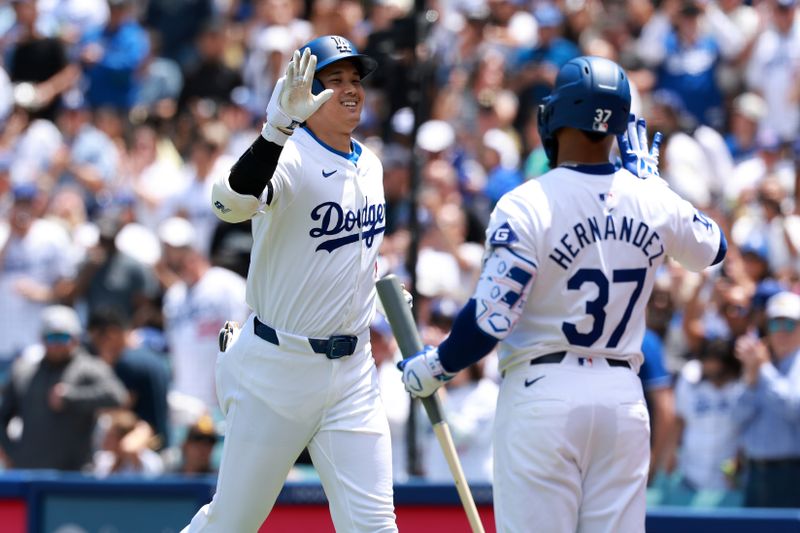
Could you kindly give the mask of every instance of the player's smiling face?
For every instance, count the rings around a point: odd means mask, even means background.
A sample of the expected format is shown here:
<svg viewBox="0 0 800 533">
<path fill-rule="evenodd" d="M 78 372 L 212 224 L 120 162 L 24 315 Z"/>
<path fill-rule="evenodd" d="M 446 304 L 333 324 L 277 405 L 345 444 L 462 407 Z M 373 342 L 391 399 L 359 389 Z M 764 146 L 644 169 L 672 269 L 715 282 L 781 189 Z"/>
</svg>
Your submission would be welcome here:
<svg viewBox="0 0 800 533">
<path fill-rule="evenodd" d="M 350 61 L 339 61 L 321 70 L 317 76 L 326 89 L 333 89 L 334 95 L 309 120 L 309 124 L 315 133 L 320 134 L 323 129 L 334 133 L 349 134 L 359 125 L 365 94 L 360 75 L 355 65 Z"/>
</svg>

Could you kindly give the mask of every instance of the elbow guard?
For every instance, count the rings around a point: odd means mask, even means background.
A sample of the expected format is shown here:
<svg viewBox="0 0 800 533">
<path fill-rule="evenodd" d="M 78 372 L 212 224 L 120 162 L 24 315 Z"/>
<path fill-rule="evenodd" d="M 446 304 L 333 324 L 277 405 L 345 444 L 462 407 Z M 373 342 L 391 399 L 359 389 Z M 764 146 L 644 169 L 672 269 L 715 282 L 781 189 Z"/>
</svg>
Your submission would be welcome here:
<svg viewBox="0 0 800 533">
<path fill-rule="evenodd" d="M 215 214 L 219 219 L 229 223 L 237 223 L 242 222 L 251 218 L 259 211 L 261 205 L 259 199 L 251 195 L 243 195 L 231 189 L 227 175 L 222 175 L 214 182 L 212 190 L 212 207 Z"/>
<path fill-rule="evenodd" d="M 476 301 L 476 323 L 481 330 L 498 340 L 502 340 L 512 331 L 520 316 L 537 270 L 534 263 L 518 255 L 507 247 L 497 247 L 491 250 L 484 264 L 474 297 Z"/>
</svg>

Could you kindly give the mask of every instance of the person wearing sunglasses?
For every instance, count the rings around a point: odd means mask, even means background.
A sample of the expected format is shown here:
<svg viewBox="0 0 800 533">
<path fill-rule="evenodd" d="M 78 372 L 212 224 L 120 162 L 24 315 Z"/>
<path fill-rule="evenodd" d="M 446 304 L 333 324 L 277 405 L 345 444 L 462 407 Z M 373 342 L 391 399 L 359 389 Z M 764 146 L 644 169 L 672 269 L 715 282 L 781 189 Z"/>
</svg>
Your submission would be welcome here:
<svg viewBox="0 0 800 533">
<path fill-rule="evenodd" d="M 80 344 L 82 329 L 77 313 L 70 306 L 54 305 L 45 308 L 41 315 L 41 345 L 32 347 L 16 360 L 11 370 L 11 377 L 0 402 L 0 428 L 6 428 L 12 417 L 19 416 L 24 424 L 20 438 L 12 440 L 4 429 L 0 433 L 0 447 L 6 456 L 6 468 L 80 470 L 92 460 L 92 438 L 98 411 L 103 408 L 121 407 L 128 399 L 128 393 L 107 364 L 86 352 Z"/>
<path fill-rule="evenodd" d="M 741 361 L 746 389 L 739 398 L 734 414 L 739 425 L 742 445 L 747 461 L 747 479 L 745 487 L 745 505 L 752 507 L 800 507 L 800 493 L 796 489 L 796 482 L 800 476 L 800 376 L 800 296 L 787 290 L 776 294 L 767 301 L 765 343 L 752 335 L 744 335 L 738 339 L 735 348 L 735 355 Z"/>
</svg>

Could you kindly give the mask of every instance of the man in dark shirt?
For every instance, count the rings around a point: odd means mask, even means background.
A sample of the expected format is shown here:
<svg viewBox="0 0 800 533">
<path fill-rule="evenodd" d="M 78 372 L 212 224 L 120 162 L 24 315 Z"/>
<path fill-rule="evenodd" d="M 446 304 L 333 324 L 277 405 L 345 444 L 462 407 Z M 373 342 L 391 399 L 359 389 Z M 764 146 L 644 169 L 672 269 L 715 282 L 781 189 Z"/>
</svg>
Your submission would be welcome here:
<svg viewBox="0 0 800 533">
<path fill-rule="evenodd" d="M 239 73 L 225 64 L 224 60 L 225 44 L 224 23 L 220 20 L 212 20 L 207 23 L 198 39 L 197 46 L 199 58 L 185 70 L 184 75 L 185 82 L 179 101 L 179 105 L 182 109 L 191 108 L 200 100 L 207 99 L 217 103 L 229 100 L 232 90 L 242 84 L 242 79 Z"/>
<path fill-rule="evenodd" d="M 100 358 L 111 367 L 127 389 L 131 400 L 130 409 L 153 428 L 155 434 L 159 439 L 161 448 L 168 445 L 168 411 L 167 394 L 170 377 L 168 367 L 165 359 L 137 341 L 132 334 L 128 324 L 121 314 L 112 309 L 100 309 L 90 316 L 88 330 L 92 344 Z"/>
<path fill-rule="evenodd" d="M 102 408 L 120 407 L 128 400 L 125 388 L 106 364 L 85 352 L 80 346 L 81 326 L 76 312 L 67 306 L 50 306 L 42 312 L 42 347 L 27 350 L 14 364 L 10 382 L 5 389 L 0 406 L 0 447 L 9 460 L 8 468 L 79 470 L 92 460 L 92 437 L 98 412 Z M 11 440 L 6 430 L 9 422 L 15 416 L 21 418 L 24 427 L 18 439 Z"/>
<path fill-rule="evenodd" d="M 100 308 L 115 308 L 127 320 L 131 320 L 137 311 L 148 304 L 155 297 L 158 287 L 153 271 L 132 257 L 118 250 L 114 240 L 124 224 L 115 214 L 103 214 L 97 222 L 100 235 L 97 245 L 89 250 L 83 263 L 79 266 L 77 275 L 72 279 L 61 280 L 56 291 L 61 301 L 72 302 L 84 298 L 90 314 Z"/>
<path fill-rule="evenodd" d="M 18 103 L 29 110 L 37 117 L 53 120 L 60 98 L 60 94 L 73 85 L 78 79 L 80 72 L 77 66 L 69 63 L 64 45 L 59 39 L 42 36 L 36 28 L 37 13 L 36 2 L 31 0 L 12 2 L 18 25 L 19 36 L 15 44 L 8 52 L 7 58 L 10 80 L 15 83 L 29 82 L 31 91 L 18 91 Z"/>
</svg>

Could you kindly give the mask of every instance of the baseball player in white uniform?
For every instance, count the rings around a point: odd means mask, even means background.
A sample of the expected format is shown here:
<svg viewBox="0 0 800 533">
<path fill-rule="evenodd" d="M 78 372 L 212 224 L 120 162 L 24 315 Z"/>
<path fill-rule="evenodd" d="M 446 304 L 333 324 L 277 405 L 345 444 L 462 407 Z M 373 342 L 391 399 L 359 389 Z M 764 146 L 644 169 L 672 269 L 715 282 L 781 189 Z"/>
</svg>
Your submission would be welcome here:
<svg viewBox="0 0 800 533">
<path fill-rule="evenodd" d="M 428 396 L 457 371 L 491 351 L 498 343 L 502 380 L 495 425 L 494 504 L 498 532 L 543 532 L 632 533 L 645 531 L 645 495 L 649 456 L 649 421 L 637 372 L 642 361 L 645 309 L 657 270 L 668 254 L 694 271 L 722 261 L 728 246 L 717 224 L 676 195 L 657 175 L 657 149 L 649 153 L 643 120 L 626 130 L 630 106 L 629 84 L 623 69 L 609 60 L 593 57 L 573 58 L 559 71 L 554 90 L 540 109 L 539 128 L 552 170 L 504 195 L 491 216 L 481 277 L 473 296 L 457 317 L 450 335 L 437 348 L 429 347 L 401 364 L 405 386 L 413 395 Z M 625 168 L 617 169 L 608 161 L 614 137 L 619 134 Z"/>
<path fill-rule="evenodd" d="M 361 80 L 375 69 L 377 62 L 359 53 L 346 38 L 324 35 L 297 51 L 273 93 L 262 133 L 227 175 L 214 184 L 212 196 L 213 209 L 222 220 L 236 222 L 252 218 L 254 241 L 247 284 L 247 302 L 254 311 L 217 359 L 217 393 L 226 421 L 226 434 L 216 493 L 211 503 L 200 509 L 185 532 L 254 533 L 268 515 L 296 458 L 307 446 L 329 501 L 332 520 L 338 532 L 395 532 L 389 427 L 381 401 L 369 341 L 369 326 L 376 310 L 375 265 L 386 222 L 381 161 L 367 148 L 350 137 L 359 122 L 365 95 Z"/>
</svg>

